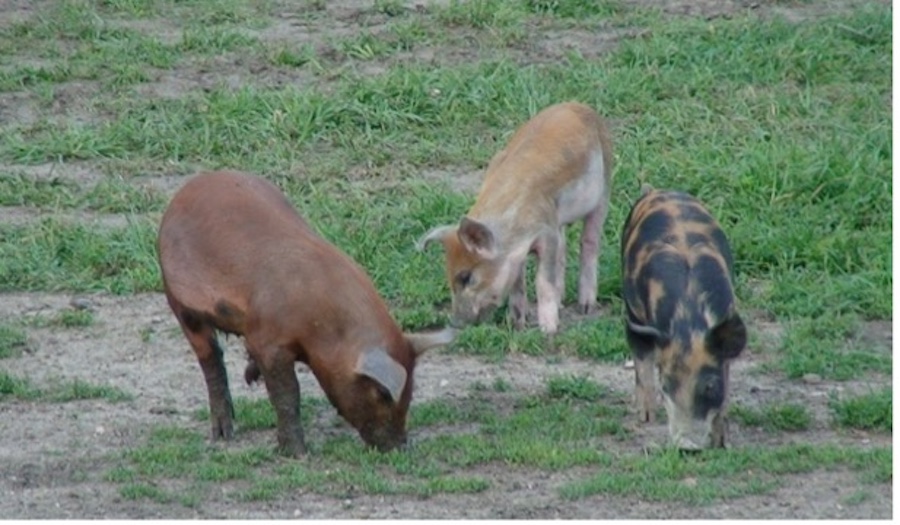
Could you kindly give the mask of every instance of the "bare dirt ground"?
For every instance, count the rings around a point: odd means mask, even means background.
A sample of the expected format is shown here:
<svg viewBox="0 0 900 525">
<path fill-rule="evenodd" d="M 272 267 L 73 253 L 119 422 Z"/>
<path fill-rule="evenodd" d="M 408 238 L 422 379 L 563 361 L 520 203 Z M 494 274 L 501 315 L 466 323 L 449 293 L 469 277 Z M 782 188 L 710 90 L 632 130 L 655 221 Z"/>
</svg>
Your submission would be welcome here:
<svg viewBox="0 0 900 525">
<path fill-rule="evenodd" d="M 492 481 L 489 490 L 473 495 L 438 495 L 425 499 L 400 496 L 360 496 L 349 500 L 309 493 L 287 494 L 274 501 L 235 503 L 224 497 L 214 497 L 195 508 L 121 499 L 117 485 L 103 478 L 121 452 L 142 442 L 155 425 L 176 425 L 206 433 L 207 423 L 197 421 L 192 413 L 208 404 L 202 375 L 161 294 L 127 296 L 85 295 L 96 321 L 87 328 L 29 328 L 27 350 L 22 356 L 2 361 L 2 367 L 41 386 L 63 379 L 113 385 L 135 396 L 133 401 L 114 403 L 100 400 L 54 403 L 43 401 L 5 401 L 0 404 L 0 518 L 649 518 L 890 518 L 892 514 L 892 485 L 866 485 L 870 497 L 852 505 L 842 503 L 861 488 L 855 472 L 823 471 L 788 478 L 773 494 L 741 498 L 699 507 L 598 496 L 571 502 L 560 499 L 556 489 L 571 479 L 593 474 L 594 469 L 542 472 L 497 466 L 484 467 L 477 473 Z M 890 445 L 891 435 L 834 430 L 829 423 L 828 396 L 861 393 L 890 384 L 890 376 L 841 383 L 788 381 L 759 371 L 759 365 L 772 355 L 764 349 L 778 344 L 779 324 L 749 314 L 750 328 L 760 336 L 735 365 L 732 375 L 732 400 L 749 407 L 790 400 L 808 406 L 816 419 L 809 431 L 775 435 L 731 424 L 731 446 L 792 441 L 870 446 Z M 438 398 L 465 398 L 472 383 L 490 384 L 501 377 L 519 394 L 543 391 L 547 377 L 582 373 L 618 392 L 631 393 L 634 373 L 619 364 L 588 362 L 569 356 L 548 359 L 513 354 L 500 363 L 437 351 L 422 359 L 416 371 L 415 402 Z M 183 68 L 167 72 L 139 88 L 145 96 L 167 97 L 223 81 L 276 83 L 313 81 L 223 59 L 215 71 Z M 790 4 L 761 1 L 686 1 L 636 2 L 659 5 L 674 15 L 725 17 L 743 9 L 755 9 L 799 20 L 842 9 L 852 2 L 832 1 Z M 371 7 L 370 1 L 331 1 L 327 9 L 338 14 L 334 27 L 309 27 L 292 18 L 288 2 L 278 23 L 258 36 L 275 39 L 316 42 L 328 35 L 352 32 L 361 24 L 378 25 L 377 15 L 360 15 Z M 631 33 L 619 29 L 591 34 L 537 34 L 520 52 L 522 61 L 544 61 L 563 54 L 566 46 L 576 46 L 586 53 L 600 54 Z M 0 318 L 55 314 L 70 307 L 71 294 L 18 293 L 0 295 Z M 63 89 L 58 109 L 60 118 L 91 118 L 89 100 L 99 86 L 81 82 Z M 247 387 L 241 378 L 246 358 L 238 340 L 227 342 L 226 360 L 234 396 L 265 397 L 262 387 Z M 25 121 L 36 118 L 28 92 L 0 94 L 0 117 Z M 54 175 L 90 184 L 97 172 L 95 166 L 75 163 L 54 167 Z M 634 450 L 665 440 L 665 426 L 634 426 Z M 0 27 L 26 15 L 31 3 L 0 0 Z M 181 177 L 164 173 L 134 181 L 171 194 L 181 182 Z M 884 352 L 891 352 L 891 322 L 870 323 L 868 335 Z M 43 214 L 30 209 L 0 207 L 0 221 L 15 223 L 39 219 Z M 67 218 L 103 227 L 120 225 L 125 216 L 75 213 Z M 303 395 L 323 396 L 311 374 L 303 366 L 298 369 Z M 459 176 L 468 192 L 473 174 L 450 168 L 434 177 Z M 46 175 L 49 166 L 15 168 L 38 177 Z M 320 439 L 320 427 L 305 429 L 310 440 Z M 425 50 L 439 60 L 451 60 L 444 53 Z M 162 35 L 173 29 L 164 27 L 146 29 Z M 261 433 L 263 438 L 274 441 L 274 433 Z M 423 2 L 406 2 L 411 9 Z"/>
</svg>

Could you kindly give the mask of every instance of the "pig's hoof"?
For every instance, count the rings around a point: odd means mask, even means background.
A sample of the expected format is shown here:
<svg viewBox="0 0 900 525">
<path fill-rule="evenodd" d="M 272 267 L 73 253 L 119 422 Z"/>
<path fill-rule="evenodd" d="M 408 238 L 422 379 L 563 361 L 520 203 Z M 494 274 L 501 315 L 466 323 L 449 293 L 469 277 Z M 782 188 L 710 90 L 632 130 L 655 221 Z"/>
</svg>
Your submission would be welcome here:
<svg viewBox="0 0 900 525">
<path fill-rule="evenodd" d="M 299 459 L 304 457 L 307 453 L 305 445 L 301 444 L 296 444 L 292 445 L 278 445 L 278 452 L 282 455 L 288 457 Z"/>
<path fill-rule="evenodd" d="M 638 418 L 640 422 L 645 423 L 655 423 L 655 415 L 653 410 L 642 409 L 638 411 Z"/>
<path fill-rule="evenodd" d="M 582 315 L 588 315 L 593 313 L 596 309 L 596 305 L 592 303 L 579 303 L 579 313 Z"/>
<path fill-rule="evenodd" d="M 233 439 L 233 425 L 231 421 L 218 421 L 213 424 L 211 431 L 211 441 L 216 441 L 223 440 L 228 441 Z"/>
</svg>

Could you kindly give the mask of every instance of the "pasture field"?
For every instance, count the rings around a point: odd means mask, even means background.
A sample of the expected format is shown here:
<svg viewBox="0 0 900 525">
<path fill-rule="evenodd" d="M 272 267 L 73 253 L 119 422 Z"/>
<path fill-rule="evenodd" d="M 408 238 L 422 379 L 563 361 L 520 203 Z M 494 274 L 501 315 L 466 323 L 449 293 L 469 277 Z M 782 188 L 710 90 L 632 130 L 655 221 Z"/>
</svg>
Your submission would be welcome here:
<svg viewBox="0 0 900 525">
<path fill-rule="evenodd" d="M 892 6 L 885 0 L 661 0 L 0 0 L 0 517 L 19 518 L 888 518 L 892 517 L 892 83 Z M 420 359 L 410 419 L 411 451 L 381 454 L 364 449 L 355 431 L 339 418 L 306 368 L 298 367 L 309 457 L 294 461 L 274 454 L 274 416 L 262 387 L 243 384 L 245 355 L 239 339 L 227 340 L 226 361 L 237 410 L 236 440 L 225 445 L 207 443 L 207 393 L 199 367 L 164 300 L 155 255 L 155 232 L 163 208 L 187 176 L 201 169 L 231 168 L 254 172 L 277 183 L 320 233 L 364 266 L 405 330 L 445 325 L 450 305 L 439 248 L 417 253 L 414 242 L 432 226 L 457 221 L 471 204 L 485 165 L 516 127 L 544 106 L 571 98 L 593 105 L 611 124 L 617 165 L 601 249 L 598 312 L 575 313 L 578 227 L 570 228 L 566 306 L 555 348 L 547 348 L 532 316 L 529 328 L 516 333 L 502 320 L 466 329 L 454 344 Z M 684 456 L 666 447 L 666 423 L 638 424 L 632 405 L 633 371 L 626 368 L 618 248 L 621 224 L 643 183 L 697 194 L 721 222 L 735 251 L 738 304 L 750 332 L 749 346 L 732 368 L 729 448 Z"/>
</svg>

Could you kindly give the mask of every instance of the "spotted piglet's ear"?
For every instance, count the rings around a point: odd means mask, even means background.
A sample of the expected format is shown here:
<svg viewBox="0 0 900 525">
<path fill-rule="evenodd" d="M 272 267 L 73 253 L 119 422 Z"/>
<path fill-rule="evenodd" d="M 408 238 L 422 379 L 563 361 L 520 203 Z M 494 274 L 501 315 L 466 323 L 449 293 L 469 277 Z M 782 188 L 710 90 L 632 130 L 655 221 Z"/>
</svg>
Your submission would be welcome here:
<svg viewBox="0 0 900 525">
<path fill-rule="evenodd" d="M 710 351 L 722 359 L 732 359 L 737 357 L 742 352 L 746 345 L 747 341 L 747 334 L 745 325 L 740 317 L 737 313 L 733 313 L 712 329 L 708 336 L 708 340 Z"/>
</svg>

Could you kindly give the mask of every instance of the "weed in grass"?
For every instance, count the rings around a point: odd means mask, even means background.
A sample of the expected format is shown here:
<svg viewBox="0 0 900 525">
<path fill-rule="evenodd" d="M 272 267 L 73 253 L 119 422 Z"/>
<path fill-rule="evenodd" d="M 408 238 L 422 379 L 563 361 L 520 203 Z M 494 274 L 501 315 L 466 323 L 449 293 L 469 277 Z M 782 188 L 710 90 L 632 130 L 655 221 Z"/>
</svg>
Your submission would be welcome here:
<svg viewBox="0 0 900 525">
<path fill-rule="evenodd" d="M 102 399 L 109 402 L 120 402 L 133 400 L 134 396 L 116 387 L 105 385 L 97 385 L 78 379 L 70 381 L 61 382 L 45 393 L 49 400 L 57 402 L 66 402 L 78 400 L 93 399 Z"/>
<path fill-rule="evenodd" d="M 233 401 L 235 421 L 243 430 L 257 430 L 272 429 L 276 427 L 277 419 L 273 408 L 268 398 L 258 399 L 237 398 Z M 301 399 L 300 415 L 302 424 L 307 426 L 311 423 L 314 413 L 325 407 L 331 407 L 330 403 L 326 399 L 303 395 Z M 205 421 L 209 420 L 209 408 L 205 407 L 197 410 L 195 416 L 197 420 Z"/>
<path fill-rule="evenodd" d="M 92 325 L 94 322 L 94 318 L 93 313 L 89 310 L 66 309 L 62 311 L 52 320 L 50 324 L 67 328 L 86 327 Z"/>
<path fill-rule="evenodd" d="M 27 337 L 25 332 L 18 327 L 0 322 L 0 359 L 18 357 L 26 346 Z"/>
<path fill-rule="evenodd" d="M 313 70 L 321 70 L 322 68 L 317 56 L 315 49 L 309 45 L 305 45 L 298 48 L 288 47 L 281 47 L 270 51 L 269 56 L 270 62 L 275 65 L 298 68 L 303 66 L 310 65 Z"/>
<path fill-rule="evenodd" d="M 153 485 L 140 483 L 129 483 L 119 489 L 120 495 L 127 500 L 140 500 L 145 499 L 161 503 L 168 503 L 172 500 L 172 496 L 162 489 Z"/>
<path fill-rule="evenodd" d="M 221 54 L 226 52 L 258 46 L 258 40 L 235 30 L 224 29 L 218 27 L 196 26 L 185 30 L 178 48 L 184 52 L 202 52 L 206 54 Z"/>
<path fill-rule="evenodd" d="M 847 380 L 866 372 L 878 372 L 890 374 L 892 366 L 891 355 L 867 349 L 858 349 L 861 344 L 849 345 L 848 339 L 857 337 L 861 324 L 855 316 L 826 315 L 813 319 L 806 319 L 792 323 L 783 341 L 779 361 L 779 365 L 789 378 L 799 378 L 806 374 L 816 374 L 822 377 L 837 380 Z"/>
<path fill-rule="evenodd" d="M 119 402 L 132 400 L 133 396 L 115 387 L 102 385 L 97 385 L 78 379 L 67 381 L 53 381 L 52 386 L 44 389 L 34 386 L 28 378 L 17 377 L 0 369 L 0 399 L 9 398 L 24 400 L 33 400 L 57 402 L 66 402 L 87 399 L 101 399 L 111 402 Z"/>
<path fill-rule="evenodd" d="M 496 392 L 508 392 L 513 388 L 507 381 L 500 377 L 496 377 L 492 384 L 492 389 Z"/>
<path fill-rule="evenodd" d="M 843 427 L 870 430 L 892 431 L 892 391 L 889 387 L 881 390 L 860 396 L 843 399 L 838 399 L 835 395 L 830 399 L 829 406 L 836 424 Z"/>
<path fill-rule="evenodd" d="M 485 356 L 497 360 L 502 359 L 505 354 L 516 352 L 532 355 L 540 355 L 545 351 L 546 339 L 538 329 L 530 329 L 519 331 L 515 331 L 505 327 L 484 324 L 470 327 L 459 334 L 453 345 L 453 350 L 474 355 Z"/>
<path fill-rule="evenodd" d="M 400 16 L 406 12 L 406 7 L 402 0 L 374 0 L 373 9 L 377 12 L 392 17 Z"/>
<path fill-rule="evenodd" d="M 30 381 L 26 378 L 22 378 L 14 376 L 4 370 L 0 370 L 0 400 L 11 397 L 17 399 L 24 399 L 22 400 L 35 399 L 41 395 L 40 391 L 32 385 Z"/>
<path fill-rule="evenodd" d="M 515 5 L 504 0 L 470 0 L 466 1 L 456 0 L 451 0 L 448 4 L 437 8 L 437 19 L 442 23 L 449 26 L 467 26 L 475 28 L 497 28 L 508 27 L 522 20 L 524 12 Z"/>
<path fill-rule="evenodd" d="M 812 417 L 804 405 L 793 403 L 767 405 L 759 409 L 746 408 L 740 405 L 734 405 L 729 408 L 729 415 L 743 426 L 750 426 L 761 427 L 770 432 L 783 431 L 798 431 L 807 430 L 812 423 Z"/>
<path fill-rule="evenodd" d="M 134 221 L 125 228 L 106 230 L 97 230 L 81 225 L 72 225 L 46 218 L 40 222 L 23 226 L 0 226 L 0 234 L 6 241 L 0 245 L 0 290 L 58 290 L 89 291 L 104 290 L 114 293 L 128 293 L 161 289 L 155 250 L 156 225 L 146 221 Z"/>
<path fill-rule="evenodd" d="M 695 456 L 683 456 L 676 451 L 668 449 L 650 456 L 628 456 L 603 469 L 603 474 L 564 485 L 560 492 L 563 497 L 576 499 L 595 494 L 625 495 L 657 501 L 679 501 L 692 504 L 704 504 L 714 501 L 770 492 L 779 486 L 778 478 L 781 474 L 809 472 L 820 469 L 848 468 L 869 473 L 882 461 L 890 464 L 891 448 L 869 449 L 856 449 L 837 445 L 814 446 L 803 444 L 791 444 L 774 447 L 735 449 L 724 451 L 707 451 Z"/>
<path fill-rule="evenodd" d="M 550 378 L 547 385 L 549 398 L 558 399 L 567 399 L 585 401 L 596 401 L 608 394 L 607 390 L 586 376 L 561 376 Z"/>
<path fill-rule="evenodd" d="M 167 200 L 163 194 L 159 191 L 147 186 L 141 186 L 123 179 L 110 177 L 93 186 L 91 190 L 84 195 L 83 200 L 86 207 L 96 211 L 110 213 L 143 213 L 163 210 Z"/>
<path fill-rule="evenodd" d="M 0 175 L 0 205 L 7 206 L 67 207 L 71 206 L 76 201 L 77 187 L 74 183 L 59 178 L 47 179 L 36 179 L 18 174 Z"/>
<path fill-rule="evenodd" d="M 526 9 L 533 13 L 550 15 L 562 18 L 583 18 L 598 15 L 604 15 L 609 16 L 618 13 L 620 9 L 616 2 L 599 0 L 524 0 L 523 2 Z"/>
</svg>

